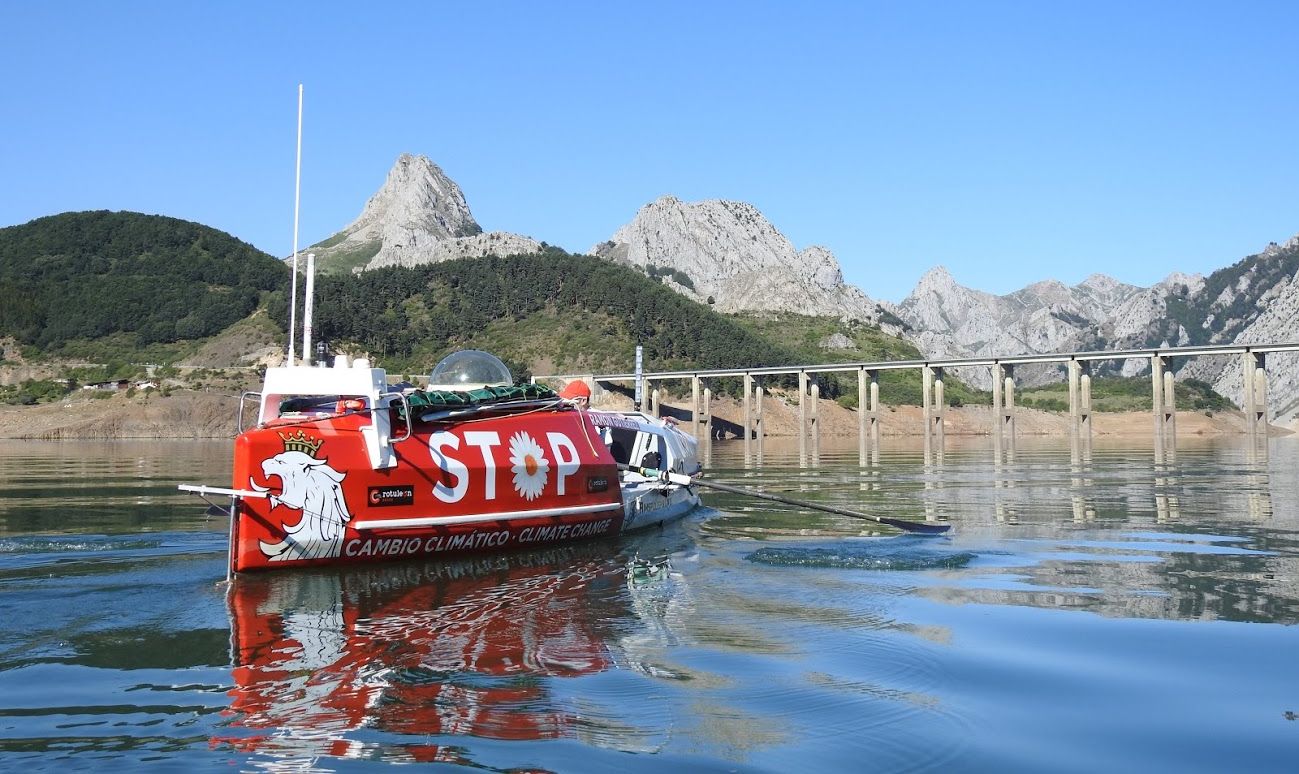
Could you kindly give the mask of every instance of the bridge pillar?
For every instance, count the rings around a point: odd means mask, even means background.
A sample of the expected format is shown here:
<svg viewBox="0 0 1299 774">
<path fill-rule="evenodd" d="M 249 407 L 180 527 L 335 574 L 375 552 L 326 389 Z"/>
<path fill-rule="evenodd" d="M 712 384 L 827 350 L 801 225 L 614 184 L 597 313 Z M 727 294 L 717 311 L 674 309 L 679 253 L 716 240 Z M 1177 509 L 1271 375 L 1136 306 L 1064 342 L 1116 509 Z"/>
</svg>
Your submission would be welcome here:
<svg viewBox="0 0 1299 774">
<path fill-rule="evenodd" d="M 656 418 L 661 417 L 660 408 L 660 389 L 656 387 L 650 392 L 651 402 L 651 415 Z"/>
<path fill-rule="evenodd" d="M 819 406 L 820 390 L 818 382 L 813 381 L 810 390 L 810 422 L 809 433 L 811 441 L 812 455 L 815 464 L 819 464 Z"/>
<path fill-rule="evenodd" d="M 925 364 L 922 368 L 922 410 L 925 427 L 924 431 L 926 435 L 929 433 L 932 413 L 932 394 L 933 372 L 932 368 Z"/>
<path fill-rule="evenodd" d="M 941 440 L 944 430 L 945 398 L 944 393 L 943 368 L 926 365 L 922 369 L 922 402 L 926 436 L 936 434 Z"/>
<path fill-rule="evenodd" d="M 868 417 L 872 447 L 878 455 L 879 450 L 880 434 L 879 418 L 880 398 L 879 370 L 871 370 L 867 372 L 870 384 L 870 407 Z"/>
<path fill-rule="evenodd" d="M 997 363 L 993 367 L 993 409 L 996 435 L 1000 435 L 1004 431 L 1008 431 L 1013 439 L 1015 428 L 1015 385 L 1012 364 Z"/>
<path fill-rule="evenodd" d="M 710 445 L 711 444 L 712 434 L 712 414 L 711 401 L 712 395 L 710 387 L 703 387 L 702 395 L 701 423 L 704 437 Z"/>
<path fill-rule="evenodd" d="M 1268 411 L 1266 399 L 1266 391 L 1267 385 L 1264 353 L 1250 351 L 1241 354 L 1243 398 L 1242 406 L 1245 411 L 1248 429 L 1252 433 L 1261 431 L 1266 434 L 1268 427 Z"/>
<path fill-rule="evenodd" d="M 692 395 L 691 410 L 691 432 L 693 437 L 699 441 L 700 419 L 701 380 L 698 375 L 691 376 L 691 391 Z"/>
<path fill-rule="evenodd" d="M 868 434 L 869 430 L 867 372 L 865 368 L 859 368 L 857 376 L 858 388 L 858 424 L 859 436 L 858 440 L 859 458 L 859 465 L 866 466 L 868 457 Z"/>
<path fill-rule="evenodd" d="M 764 454 L 764 441 L 763 408 L 764 387 L 759 379 L 755 379 L 755 410 L 754 431 L 758 464 L 761 465 Z"/>
<path fill-rule="evenodd" d="M 931 428 L 936 434 L 941 444 L 944 437 L 945 429 L 945 419 L 946 407 L 944 381 L 944 369 L 940 367 L 933 368 L 934 378 L 933 386 L 934 392 L 933 409 L 934 413 L 933 422 Z"/>
<path fill-rule="evenodd" d="M 1161 436 L 1175 432 L 1175 405 L 1174 384 L 1170 357 L 1154 354 L 1151 358 L 1152 404 L 1156 433 Z"/>
<path fill-rule="evenodd" d="M 991 367 L 992 395 L 992 406 L 994 417 L 994 423 L 995 429 L 999 429 L 1000 418 L 1003 402 L 1003 369 L 999 364 L 995 364 Z"/>
<path fill-rule="evenodd" d="M 1067 365 L 1068 371 L 1069 393 L 1069 407 L 1072 429 L 1079 431 L 1090 432 L 1091 398 L 1090 394 L 1091 382 L 1091 366 L 1089 361 L 1070 360 Z"/>
<path fill-rule="evenodd" d="M 744 456 L 747 464 L 751 454 L 751 429 L 752 421 L 751 398 L 753 387 L 753 379 L 751 374 L 745 373 L 742 378 L 742 435 L 744 447 Z"/>
<path fill-rule="evenodd" d="M 1092 365 L 1090 361 L 1081 362 L 1080 384 L 1080 420 L 1087 433 L 1091 432 L 1092 404 L 1091 396 L 1092 376 Z"/>
<path fill-rule="evenodd" d="M 1164 426 L 1164 358 L 1156 355 L 1150 358 L 1151 409 L 1155 411 L 1155 431 L 1157 435 Z"/>
<path fill-rule="evenodd" d="M 1165 413 L 1163 419 L 1164 424 L 1171 435 L 1175 435 L 1176 429 L 1176 404 L 1174 375 L 1170 358 L 1163 376 L 1164 398 L 1164 407 Z"/>
<path fill-rule="evenodd" d="M 643 388 L 640 399 L 641 401 L 640 405 L 636 405 L 635 408 L 638 411 L 648 412 L 652 405 L 651 395 L 652 383 L 650 379 L 642 379 Z"/>
<path fill-rule="evenodd" d="M 806 371 L 798 371 L 799 419 L 798 426 L 800 463 L 805 465 L 807 454 L 807 430 L 808 410 L 807 406 L 808 388 L 808 376 Z"/>
<path fill-rule="evenodd" d="M 1080 364 L 1075 360 L 1070 359 L 1067 365 L 1069 412 L 1072 426 L 1076 428 L 1079 422 L 1079 400 Z"/>
<path fill-rule="evenodd" d="M 713 438 L 712 393 L 710 387 L 704 386 L 702 393 L 702 415 L 703 437 L 701 441 L 701 460 L 705 466 L 711 465 L 712 457 Z"/>
</svg>

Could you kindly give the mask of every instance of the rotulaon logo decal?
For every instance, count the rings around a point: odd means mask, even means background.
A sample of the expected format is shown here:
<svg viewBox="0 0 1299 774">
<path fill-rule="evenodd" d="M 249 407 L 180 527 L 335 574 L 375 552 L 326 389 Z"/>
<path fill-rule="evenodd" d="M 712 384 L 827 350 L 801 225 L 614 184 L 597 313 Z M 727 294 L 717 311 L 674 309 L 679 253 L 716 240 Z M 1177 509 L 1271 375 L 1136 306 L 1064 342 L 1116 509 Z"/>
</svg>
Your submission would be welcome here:
<svg viewBox="0 0 1299 774">
<path fill-rule="evenodd" d="M 367 500 L 371 507 L 382 507 L 408 505 L 413 504 L 414 498 L 414 485 L 391 485 L 389 486 L 369 487 Z"/>
</svg>

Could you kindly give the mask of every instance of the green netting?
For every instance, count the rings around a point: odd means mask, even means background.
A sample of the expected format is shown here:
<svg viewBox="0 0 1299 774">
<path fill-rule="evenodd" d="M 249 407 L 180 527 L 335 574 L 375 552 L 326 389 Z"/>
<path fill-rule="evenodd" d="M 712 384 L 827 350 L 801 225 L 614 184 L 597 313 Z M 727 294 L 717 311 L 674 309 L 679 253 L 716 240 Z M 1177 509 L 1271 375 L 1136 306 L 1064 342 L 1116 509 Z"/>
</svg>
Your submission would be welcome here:
<svg viewBox="0 0 1299 774">
<path fill-rule="evenodd" d="M 427 407 L 444 408 L 463 407 L 477 402 L 467 393 L 452 391 L 416 391 L 406 397 L 412 408 L 423 408 Z"/>
<path fill-rule="evenodd" d="M 509 387 L 488 387 L 466 391 L 435 390 L 431 391 L 416 391 L 406 396 L 412 412 L 417 416 L 428 410 L 445 410 L 517 400 L 535 400 L 554 399 L 558 395 L 551 389 L 543 385 L 531 384 L 522 384 Z"/>
<path fill-rule="evenodd" d="M 446 410 L 518 400 L 546 400 L 558 398 L 557 393 L 545 385 L 522 384 L 508 387 L 490 387 L 466 391 L 437 390 L 433 391 L 416 390 L 406 397 L 413 414 L 417 417 L 429 410 Z M 297 396 L 281 401 L 280 413 L 313 411 L 318 412 L 334 412 L 339 396 Z"/>
</svg>

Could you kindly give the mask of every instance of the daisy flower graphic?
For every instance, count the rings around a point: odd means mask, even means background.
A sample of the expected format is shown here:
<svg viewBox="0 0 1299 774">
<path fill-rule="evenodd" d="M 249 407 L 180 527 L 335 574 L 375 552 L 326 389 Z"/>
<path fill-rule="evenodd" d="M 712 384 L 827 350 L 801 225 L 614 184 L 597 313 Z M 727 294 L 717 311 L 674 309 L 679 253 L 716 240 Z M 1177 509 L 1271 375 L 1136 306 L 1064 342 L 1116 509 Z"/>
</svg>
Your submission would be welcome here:
<svg viewBox="0 0 1299 774">
<path fill-rule="evenodd" d="M 510 438 L 510 461 L 512 465 L 513 484 L 516 491 L 530 501 L 540 496 L 547 481 L 549 464 L 537 442 L 526 431 L 520 431 Z"/>
</svg>

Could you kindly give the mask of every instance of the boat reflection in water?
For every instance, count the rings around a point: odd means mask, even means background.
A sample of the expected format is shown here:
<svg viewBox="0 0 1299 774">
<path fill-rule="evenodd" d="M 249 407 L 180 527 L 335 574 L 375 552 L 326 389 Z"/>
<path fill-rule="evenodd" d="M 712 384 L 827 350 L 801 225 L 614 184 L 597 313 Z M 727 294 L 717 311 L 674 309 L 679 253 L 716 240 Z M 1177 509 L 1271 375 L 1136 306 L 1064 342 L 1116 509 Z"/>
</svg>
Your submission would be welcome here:
<svg viewBox="0 0 1299 774">
<path fill-rule="evenodd" d="M 431 736 L 467 736 L 500 740 L 540 740 L 576 737 L 603 747 L 642 750 L 660 730 L 633 728 L 617 709 L 603 729 L 587 705 L 579 710 L 556 697 L 555 680 L 599 673 L 614 666 L 620 640 L 660 639 L 669 623 L 663 619 L 644 621 L 672 607 L 655 598 L 682 581 L 668 570 L 670 553 L 690 548 L 683 530 L 670 530 L 619 544 L 603 541 L 447 563 L 412 563 L 323 571 L 256 574 L 236 579 L 231 589 L 233 682 L 227 734 L 212 743 L 284 763 L 286 757 L 302 762 L 321 757 L 358 757 L 389 760 L 466 762 L 464 744 L 429 744 Z M 640 659 L 624 657 L 623 667 L 645 671 Z"/>
</svg>

